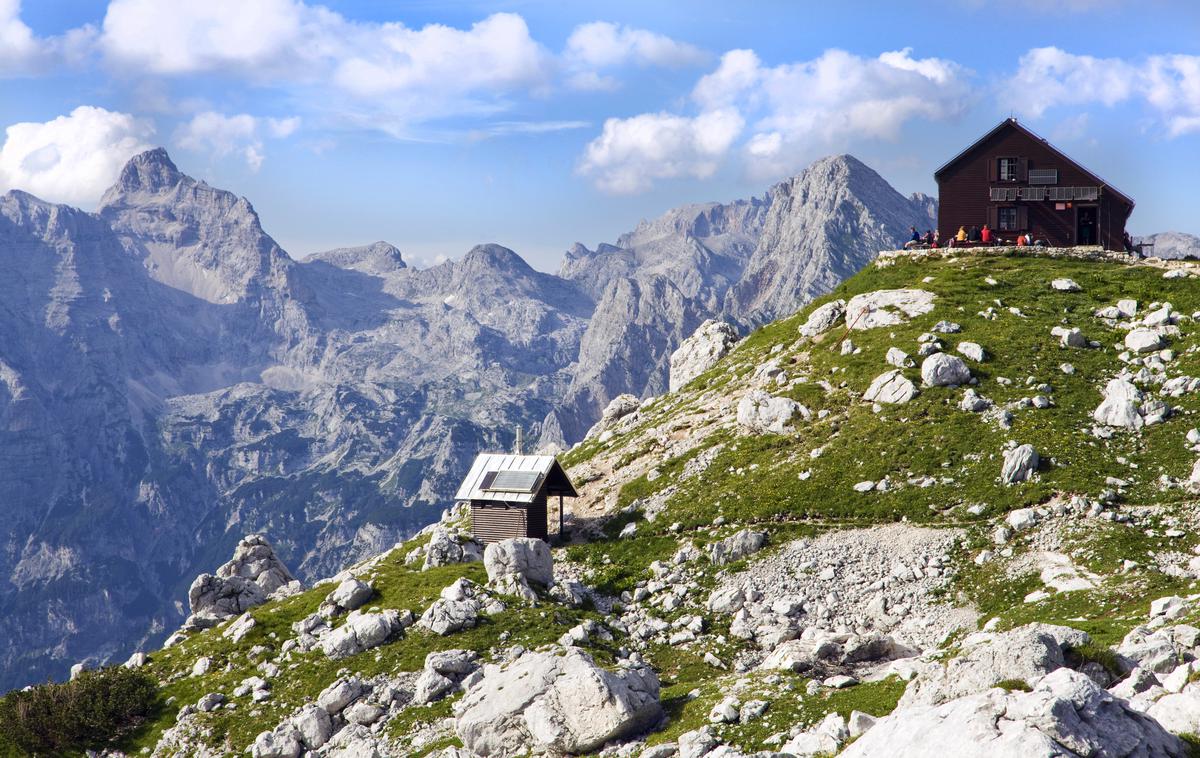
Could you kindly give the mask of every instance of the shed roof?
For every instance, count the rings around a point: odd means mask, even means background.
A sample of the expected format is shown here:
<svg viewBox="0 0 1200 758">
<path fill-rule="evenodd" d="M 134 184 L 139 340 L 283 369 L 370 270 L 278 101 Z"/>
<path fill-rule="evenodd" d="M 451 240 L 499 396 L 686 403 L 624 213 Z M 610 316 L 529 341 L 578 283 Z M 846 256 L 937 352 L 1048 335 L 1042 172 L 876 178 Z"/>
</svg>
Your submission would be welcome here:
<svg viewBox="0 0 1200 758">
<path fill-rule="evenodd" d="M 532 503 L 543 490 L 549 495 L 578 496 L 575 488 L 554 456 L 544 455 L 520 455 L 484 453 L 477 457 L 455 496 L 456 501 L 478 500 L 514 503 Z"/>
<path fill-rule="evenodd" d="M 1001 122 L 995 127 L 947 162 L 934 172 L 935 179 L 939 179 L 941 175 L 1001 131 L 1005 129 L 1014 129 L 1043 144 L 1062 159 L 1070 163 L 1089 176 L 1100 185 L 1105 187 L 1126 201 L 1132 208 L 1136 202 L 1130 197 L 1066 154 L 1043 137 L 1024 125 L 1018 122 L 1016 118 L 1008 118 Z"/>
</svg>

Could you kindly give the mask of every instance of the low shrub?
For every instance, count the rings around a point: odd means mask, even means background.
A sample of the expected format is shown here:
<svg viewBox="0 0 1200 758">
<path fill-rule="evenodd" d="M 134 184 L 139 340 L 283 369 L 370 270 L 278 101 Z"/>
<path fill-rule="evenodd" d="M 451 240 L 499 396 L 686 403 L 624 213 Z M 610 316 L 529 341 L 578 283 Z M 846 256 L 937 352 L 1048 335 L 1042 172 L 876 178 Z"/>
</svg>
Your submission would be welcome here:
<svg viewBox="0 0 1200 758">
<path fill-rule="evenodd" d="M 112 667 L 83 673 L 67 683 L 48 683 L 9 693 L 0 699 L 0 746 L 24 755 L 55 755 L 112 745 L 155 714 L 159 705 L 158 685 L 149 675 L 134 669 Z"/>
</svg>

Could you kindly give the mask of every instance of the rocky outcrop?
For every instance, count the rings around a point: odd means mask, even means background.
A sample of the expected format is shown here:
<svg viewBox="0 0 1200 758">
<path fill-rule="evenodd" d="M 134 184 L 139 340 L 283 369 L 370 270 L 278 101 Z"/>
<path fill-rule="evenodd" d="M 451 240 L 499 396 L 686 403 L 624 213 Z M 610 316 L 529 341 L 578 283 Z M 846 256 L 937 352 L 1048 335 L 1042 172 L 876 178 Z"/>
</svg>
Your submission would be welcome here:
<svg viewBox="0 0 1200 758">
<path fill-rule="evenodd" d="M 1078 647 L 1090 640 L 1086 634 L 1072 629 L 1041 624 L 1031 624 L 1011 631 L 997 634 L 980 633 L 967 638 L 963 643 L 963 652 L 942 665 L 920 675 L 909 684 L 900 702 L 901 707 L 925 704 L 935 704 L 984 691 L 1001 681 L 1017 679 L 1030 682 L 1065 665 L 1064 648 Z"/>
<path fill-rule="evenodd" d="M 939 352 L 928 356 L 922 363 L 921 374 L 923 383 L 929 387 L 965 385 L 970 382 L 971 376 L 970 370 L 962 359 L 948 354 Z"/>
<path fill-rule="evenodd" d="M 648 667 L 628 666 L 613 672 L 598 667 L 590 655 L 577 648 L 569 648 L 564 654 L 528 652 L 506 666 L 485 665 L 483 679 L 465 694 L 455 722 L 455 731 L 469 752 L 487 756 L 517 756 L 529 751 L 577 754 L 592 752 L 611 740 L 626 739 L 653 727 L 663 716 L 657 676 Z"/>
<path fill-rule="evenodd" d="M 202 574 L 195 579 L 189 589 L 188 598 L 191 615 L 184 625 L 185 629 L 207 628 L 224 619 L 239 615 L 248 609 L 266 602 L 270 594 L 282 591 L 299 591 L 299 584 L 276 555 L 267 540 L 260 535 L 250 535 L 239 541 L 232 559 L 218 568 L 216 574 Z"/>
<path fill-rule="evenodd" d="M 738 339 L 736 329 L 727 323 L 710 319 L 704 323 L 670 355 L 669 391 L 675 392 L 714 365 L 729 352 Z"/>
<path fill-rule="evenodd" d="M 985 755 L 997 758 L 1028 758 L 1032 756 L 1142 756 L 1146 758 L 1180 758 L 1188 754 L 1185 744 L 1151 718 L 1130 708 L 1128 704 L 1105 691 L 1083 674 L 1067 669 L 1060 669 L 1034 682 L 1031 692 L 991 689 L 937 705 L 902 708 L 879 720 L 840 755 L 844 758 L 875 758 L 883 755 L 905 758 L 922 756 Z"/>
</svg>

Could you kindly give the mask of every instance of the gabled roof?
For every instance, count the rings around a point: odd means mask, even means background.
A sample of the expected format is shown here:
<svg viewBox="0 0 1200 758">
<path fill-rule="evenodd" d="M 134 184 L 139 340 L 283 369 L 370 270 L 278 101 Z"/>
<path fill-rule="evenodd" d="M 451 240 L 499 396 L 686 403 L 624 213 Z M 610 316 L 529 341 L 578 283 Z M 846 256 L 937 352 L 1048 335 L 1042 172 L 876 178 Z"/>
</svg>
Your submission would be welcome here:
<svg viewBox="0 0 1200 758">
<path fill-rule="evenodd" d="M 480 500 L 513 503 L 530 503 L 544 490 L 548 495 L 578 496 L 575 488 L 554 456 L 520 455 L 485 453 L 477 457 L 455 496 L 457 501 Z"/>
<path fill-rule="evenodd" d="M 1127 201 L 1131 207 L 1135 205 L 1135 201 L 1131 198 L 1050 143 L 1044 138 L 1018 122 L 1015 118 L 1008 118 L 1001 122 L 995 127 L 958 154 L 934 172 L 934 178 L 938 178 L 951 167 L 1006 128 L 1013 128 L 1031 138 L 1042 143 L 1060 158 L 1072 164 L 1100 185 Z"/>
</svg>

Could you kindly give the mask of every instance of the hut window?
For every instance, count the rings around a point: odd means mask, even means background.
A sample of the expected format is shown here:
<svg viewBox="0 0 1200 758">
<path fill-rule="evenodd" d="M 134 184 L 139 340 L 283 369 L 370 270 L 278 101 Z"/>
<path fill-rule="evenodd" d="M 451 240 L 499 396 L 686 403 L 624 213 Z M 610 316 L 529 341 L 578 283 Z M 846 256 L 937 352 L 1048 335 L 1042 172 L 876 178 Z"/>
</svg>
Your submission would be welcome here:
<svg viewBox="0 0 1200 758">
<path fill-rule="evenodd" d="M 1018 229 L 1017 208 L 1013 207 L 1002 207 L 998 209 L 998 229 L 1001 231 L 1013 231 Z"/>
<path fill-rule="evenodd" d="M 1018 159 L 1011 157 L 998 158 L 999 164 L 999 177 L 1000 181 L 1017 181 L 1018 177 Z"/>
</svg>

